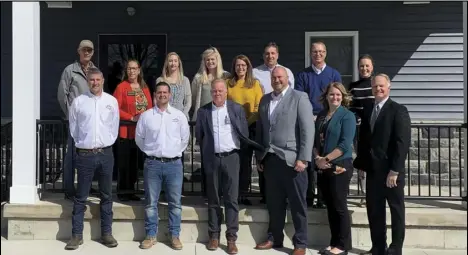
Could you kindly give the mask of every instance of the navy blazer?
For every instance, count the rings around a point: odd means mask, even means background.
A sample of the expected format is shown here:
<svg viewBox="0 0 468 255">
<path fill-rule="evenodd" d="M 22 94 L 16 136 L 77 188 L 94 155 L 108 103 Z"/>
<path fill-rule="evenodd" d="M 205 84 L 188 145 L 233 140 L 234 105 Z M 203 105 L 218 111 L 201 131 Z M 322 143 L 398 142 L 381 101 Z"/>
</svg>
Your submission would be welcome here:
<svg viewBox="0 0 468 255">
<path fill-rule="evenodd" d="M 352 154 L 353 150 L 352 146 L 355 135 L 356 129 L 356 119 L 354 113 L 342 106 L 340 106 L 333 115 L 328 124 L 327 129 L 325 132 L 323 155 L 327 155 L 335 149 L 338 148 L 343 152 L 343 155 L 330 162 L 335 163 L 340 161 L 346 159 L 352 158 Z M 327 114 L 328 110 L 324 109 L 317 115 L 316 124 L 316 129 L 315 148 L 318 149 L 320 148 L 320 126 L 324 121 Z"/>
<path fill-rule="evenodd" d="M 195 130 L 195 136 L 200 145 L 203 156 L 202 160 L 205 165 L 209 166 L 213 160 L 215 151 L 214 150 L 214 137 L 212 117 L 213 106 L 212 101 L 198 109 Z M 249 135 L 248 124 L 245 112 L 241 105 L 230 100 L 226 101 L 228 114 L 233 128 L 238 136 L 241 143 L 241 150 L 247 146 L 250 146 L 257 150 L 264 150 L 263 146 L 262 146 L 248 138 Z"/>
</svg>

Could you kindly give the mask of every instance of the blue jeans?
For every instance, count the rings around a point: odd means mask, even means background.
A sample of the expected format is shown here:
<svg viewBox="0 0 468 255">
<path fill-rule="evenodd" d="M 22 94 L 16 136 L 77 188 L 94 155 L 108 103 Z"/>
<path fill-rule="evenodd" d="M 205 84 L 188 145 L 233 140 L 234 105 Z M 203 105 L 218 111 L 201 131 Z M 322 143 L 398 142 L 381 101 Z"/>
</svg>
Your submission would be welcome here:
<svg viewBox="0 0 468 255">
<path fill-rule="evenodd" d="M 169 222 L 168 229 L 172 237 L 179 237 L 180 232 L 181 214 L 181 197 L 183 181 L 183 171 L 181 159 L 168 162 L 163 162 L 147 158 L 144 164 L 144 181 L 146 205 L 145 212 L 145 225 L 146 235 L 149 237 L 156 237 L 158 230 L 158 203 L 161 190 L 164 187 L 166 198 L 168 202 L 169 216 Z"/>
<path fill-rule="evenodd" d="M 72 216 L 72 235 L 82 235 L 83 227 L 84 213 L 86 209 L 86 203 L 92 183 L 95 172 L 98 174 L 98 179 L 100 198 L 101 235 L 112 234 L 112 228 L 113 212 L 112 208 L 113 204 L 112 199 L 112 180 L 114 161 L 112 146 L 96 153 L 92 152 L 76 152 L 76 166 L 78 174 L 78 182 Z"/>
<path fill-rule="evenodd" d="M 67 148 L 64 160 L 62 177 L 63 177 L 64 188 L 65 194 L 66 194 L 71 197 L 75 195 L 75 188 L 74 184 L 76 163 L 76 150 L 74 141 L 69 130 L 68 135 L 67 144 Z"/>
</svg>

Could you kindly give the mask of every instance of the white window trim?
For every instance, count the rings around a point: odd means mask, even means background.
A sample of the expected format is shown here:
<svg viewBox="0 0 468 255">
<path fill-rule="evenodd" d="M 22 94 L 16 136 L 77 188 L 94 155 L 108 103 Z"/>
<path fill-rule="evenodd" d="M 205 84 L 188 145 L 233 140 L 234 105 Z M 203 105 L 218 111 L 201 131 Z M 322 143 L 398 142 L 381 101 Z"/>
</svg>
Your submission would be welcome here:
<svg viewBox="0 0 468 255">
<path fill-rule="evenodd" d="M 352 37 L 353 39 L 353 81 L 359 80 L 359 75 L 358 66 L 357 62 L 359 58 L 359 31 L 322 31 L 320 32 L 305 32 L 305 67 L 309 67 L 311 65 L 310 48 L 310 38 L 317 37 Z"/>
</svg>

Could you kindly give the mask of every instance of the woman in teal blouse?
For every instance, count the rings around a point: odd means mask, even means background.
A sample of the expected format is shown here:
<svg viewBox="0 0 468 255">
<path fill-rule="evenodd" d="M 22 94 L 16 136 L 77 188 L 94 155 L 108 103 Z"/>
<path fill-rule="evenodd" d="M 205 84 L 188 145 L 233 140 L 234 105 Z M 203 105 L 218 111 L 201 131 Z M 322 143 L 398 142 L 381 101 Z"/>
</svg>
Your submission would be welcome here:
<svg viewBox="0 0 468 255">
<path fill-rule="evenodd" d="M 356 129 L 356 120 L 354 115 L 351 111 L 347 109 L 351 100 L 342 84 L 337 82 L 334 82 L 328 85 L 321 98 L 324 109 L 318 115 L 316 121 L 316 134 L 314 148 L 314 157 L 319 180 L 319 188 L 322 194 L 327 207 L 331 238 L 330 245 L 321 251 L 321 254 L 345 254 L 352 249 L 351 242 L 351 228 L 347 205 L 347 196 L 349 189 L 349 184 L 353 174 L 352 153 L 352 147 Z"/>
</svg>

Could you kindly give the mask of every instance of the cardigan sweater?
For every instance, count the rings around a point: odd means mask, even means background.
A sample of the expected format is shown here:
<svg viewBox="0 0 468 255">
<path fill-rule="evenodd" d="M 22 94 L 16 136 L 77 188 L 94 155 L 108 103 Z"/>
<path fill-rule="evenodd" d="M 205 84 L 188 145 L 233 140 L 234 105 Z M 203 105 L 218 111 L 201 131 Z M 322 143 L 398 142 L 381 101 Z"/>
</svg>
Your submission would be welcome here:
<svg viewBox="0 0 468 255">
<path fill-rule="evenodd" d="M 120 120 L 125 120 L 130 121 L 132 117 L 142 113 L 148 109 L 151 109 L 153 106 L 153 102 L 148 87 L 143 88 L 141 92 L 140 91 L 132 90 L 130 83 L 128 81 L 124 81 L 119 84 L 114 92 L 114 96 L 117 100 L 119 106 Z M 120 138 L 133 139 L 135 138 L 135 133 L 136 125 L 122 125 L 119 129 L 119 134 Z"/>
</svg>

